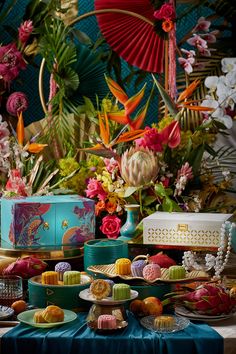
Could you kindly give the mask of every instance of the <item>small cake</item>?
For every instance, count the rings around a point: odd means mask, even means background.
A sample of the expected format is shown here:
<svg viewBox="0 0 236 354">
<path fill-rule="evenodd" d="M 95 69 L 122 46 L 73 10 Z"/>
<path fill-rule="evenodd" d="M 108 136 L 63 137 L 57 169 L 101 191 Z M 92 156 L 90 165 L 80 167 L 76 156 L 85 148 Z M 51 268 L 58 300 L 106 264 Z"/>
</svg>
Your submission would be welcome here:
<svg viewBox="0 0 236 354">
<path fill-rule="evenodd" d="M 93 281 L 90 286 L 90 292 L 95 298 L 99 300 L 104 298 L 108 296 L 110 294 L 111 288 L 110 284 L 105 280 L 101 279 L 97 279 Z"/>
<path fill-rule="evenodd" d="M 117 259 L 115 263 L 115 270 L 116 274 L 121 275 L 129 275 L 131 272 L 131 261 L 127 258 L 119 258 L 121 259 Z"/>
<path fill-rule="evenodd" d="M 53 305 L 48 305 L 42 312 L 41 310 L 41 315 L 45 322 L 51 323 L 62 322 L 64 319 L 64 312 L 60 307 Z"/>
<path fill-rule="evenodd" d="M 115 284 L 113 280 L 109 279 L 105 279 L 106 283 L 107 281 L 110 286 L 110 291 L 108 295 L 106 296 L 110 296 L 108 297 L 112 296 L 112 291 L 114 284 Z"/>
<path fill-rule="evenodd" d="M 71 265 L 67 262 L 60 262 L 55 265 L 55 270 L 59 275 L 59 280 L 62 281 L 63 281 L 63 274 L 67 271 L 71 271 Z"/>
<path fill-rule="evenodd" d="M 43 272 L 41 276 L 41 283 L 47 285 L 58 285 L 59 277 L 58 273 L 54 271 L 45 271 L 47 272 Z"/>
<path fill-rule="evenodd" d="M 131 272 L 132 276 L 137 277 L 143 277 L 143 270 L 144 268 L 147 264 L 145 260 L 136 260 L 138 261 L 133 261 L 131 264 Z"/>
<path fill-rule="evenodd" d="M 97 325 L 98 329 L 116 329 L 117 327 L 116 321 L 116 317 L 114 315 L 104 314 L 105 315 L 100 315 L 98 318 Z"/>
<path fill-rule="evenodd" d="M 143 269 L 143 275 L 144 279 L 151 281 L 155 280 L 156 279 L 161 277 L 161 269 L 159 265 L 154 263 L 150 263 L 152 264 L 147 264 Z"/>
<path fill-rule="evenodd" d="M 181 279 L 185 278 L 186 274 L 185 268 L 183 266 L 179 266 L 177 265 L 175 266 L 171 266 L 168 270 L 169 279 Z"/>
<path fill-rule="evenodd" d="M 69 285 L 80 284 L 81 278 L 81 273 L 78 271 L 66 271 L 65 273 L 64 271 L 63 278 L 63 284 L 65 285 Z"/>
<path fill-rule="evenodd" d="M 43 310 L 38 310 L 40 311 L 37 311 L 34 313 L 33 320 L 35 323 L 46 323 L 47 321 L 46 322 L 42 316 L 42 314 Z"/>
<path fill-rule="evenodd" d="M 113 300 L 123 300 L 130 299 L 131 295 L 130 285 L 122 283 L 119 283 L 114 285 L 112 291 L 112 296 Z"/>
<path fill-rule="evenodd" d="M 154 318 L 154 328 L 158 330 L 169 330 L 173 329 L 175 322 L 175 321 L 174 317 L 166 315 L 161 315 L 163 316 L 158 316 Z"/>
</svg>

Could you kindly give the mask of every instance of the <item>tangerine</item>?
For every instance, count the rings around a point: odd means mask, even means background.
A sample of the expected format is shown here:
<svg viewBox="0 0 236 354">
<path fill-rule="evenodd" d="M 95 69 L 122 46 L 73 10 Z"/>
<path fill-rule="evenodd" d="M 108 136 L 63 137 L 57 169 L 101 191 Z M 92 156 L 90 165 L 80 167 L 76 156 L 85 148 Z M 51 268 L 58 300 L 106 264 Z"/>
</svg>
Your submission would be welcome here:
<svg viewBox="0 0 236 354">
<path fill-rule="evenodd" d="M 12 309 L 14 310 L 15 314 L 18 314 L 26 310 L 27 306 L 26 302 L 23 300 L 18 300 L 14 302 L 13 302 L 11 306 Z"/>
</svg>

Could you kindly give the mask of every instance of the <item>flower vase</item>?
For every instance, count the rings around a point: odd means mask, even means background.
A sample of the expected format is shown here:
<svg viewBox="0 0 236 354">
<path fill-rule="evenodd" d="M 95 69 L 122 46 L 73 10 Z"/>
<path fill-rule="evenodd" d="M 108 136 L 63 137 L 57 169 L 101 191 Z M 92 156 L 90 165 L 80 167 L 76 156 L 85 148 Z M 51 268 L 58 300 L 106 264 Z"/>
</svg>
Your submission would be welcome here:
<svg viewBox="0 0 236 354">
<path fill-rule="evenodd" d="M 127 241 L 131 240 L 134 236 L 136 228 L 139 222 L 139 218 L 140 206 L 137 204 L 130 204 L 125 206 L 125 209 L 127 213 L 127 216 L 125 224 L 121 227 L 120 231 L 120 235 L 119 239 L 125 240 Z"/>
</svg>

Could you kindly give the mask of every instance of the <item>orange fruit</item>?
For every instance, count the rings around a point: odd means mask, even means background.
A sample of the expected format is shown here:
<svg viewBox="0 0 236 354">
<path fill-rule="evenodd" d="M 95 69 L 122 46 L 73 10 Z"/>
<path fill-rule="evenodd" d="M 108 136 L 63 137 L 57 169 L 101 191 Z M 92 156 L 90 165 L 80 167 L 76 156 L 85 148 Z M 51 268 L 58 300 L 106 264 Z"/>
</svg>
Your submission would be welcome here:
<svg viewBox="0 0 236 354">
<path fill-rule="evenodd" d="M 138 299 L 135 300 L 133 300 L 130 304 L 130 308 L 129 306 L 130 311 L 137 315 L 143 315 L 144 313 L 144 304 L 142 300 Z"/>
<path fill-rule="evenodd" d="M 14 302 L 13 302 L 11 306 L 12 309 L 14 310 L 15 314 L 18 314 L 26 310 L 27 306 L 26 302 L 23 300 L 18 300 Z"/>
<path fill-rule="evenodd" d="M 145 307 L 145 312 L 149 315 L 153 315 L 157 316 L 162 314 L 163 310 L 163 306 L 161 300 L 155 297 L 151 296 L 152 297 L 148 297 L 143 300 Z"/>
</svg>

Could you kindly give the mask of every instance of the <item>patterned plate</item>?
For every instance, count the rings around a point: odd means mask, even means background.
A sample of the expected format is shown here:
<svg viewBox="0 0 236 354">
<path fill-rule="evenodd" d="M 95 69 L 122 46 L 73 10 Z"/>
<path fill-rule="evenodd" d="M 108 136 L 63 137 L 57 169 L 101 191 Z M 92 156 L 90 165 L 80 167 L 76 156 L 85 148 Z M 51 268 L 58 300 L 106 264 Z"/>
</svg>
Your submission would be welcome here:
<svg viewBox="0 0 236 354">
<path fill-rule="evenodd" d="M 188 320 L 199 321 L 210 322 L 221 321 L 230 318 L 235 314 L 232 312 L 229 314 L 215 315 L 217 316 L 211 315 L 206 315 L 198 314 L 189 310 L 182 306 L 177 306 L 175 309 L 175 311 L 176 315 L 184 317 L 190 319 Z"/>
<path fill-rule="evenodd" d="M 14 314 L 14 310 L 12 308 L 5 306 L 0 305 L 0 320 L 3 320 L 10 317 Z"/>
<path fill-rule="evenodd" d="M 107 265 L 97 265 L 88 267 L 87 270 L 96 273 L 94 274 L 98 273 L 102 274 L 109 278 L 113 278 L 118 277 L 124 280 L 140 280 L 144 281 L 148 283 L 164 282 L 165 283 L 185 283 L 195 281 L 201 281 L 208 280 L 210 276 L 206 273 L 202 271 L 192 271 L 186 274 L 186 278 L 180 279 L 169 279 L 168 273 L 168 269 L 164 268 L 161 269 L 161 278 L 158 278 L 151 281 L 147 280 L 142 277 L 134 277 L 130 274 L 131 275 L 118 275 L 115 271 L 115 264 L 109 264 Z"/>
<path fill-rule="evenodd" d="M 131 295 L 129 299 L 115 300 L 112 299 L 112 297 L 108 297 L 98 300 L 91 294 L 89 289 L 83 289 L 85 290 L 80 291 L 79 295 L 81 299 L 88 301 L 90 301 L 96 304 L 105 305 L 110 305 L 108 306 L 121 304 L 132 300 L 133 300 L 138 297 L 138 292 L 134 290 L 131 290 Z"/>
</svg>

